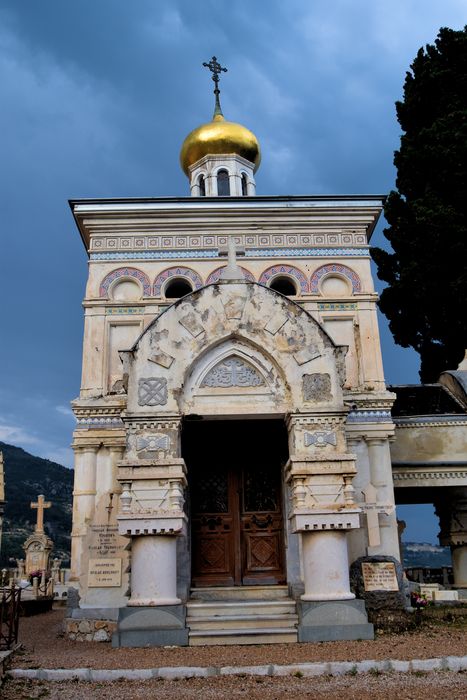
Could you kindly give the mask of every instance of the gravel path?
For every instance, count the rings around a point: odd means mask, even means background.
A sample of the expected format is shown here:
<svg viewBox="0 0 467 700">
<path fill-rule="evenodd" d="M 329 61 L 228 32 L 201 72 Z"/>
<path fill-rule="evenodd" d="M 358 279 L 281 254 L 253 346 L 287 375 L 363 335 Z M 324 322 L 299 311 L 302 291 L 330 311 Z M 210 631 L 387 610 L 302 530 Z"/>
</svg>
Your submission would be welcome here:
<svg viewBox="0 0 467 700">
<path fill-rule="evenodd" d="M 382 636 L 373 641 L 227 647 L 112 649 L 109 644 L 71 642 L 63 637 L 61 628 L 65 610 L 61 610 L 20 620 L 20 638 L 24 649 L 13 657 L 12 667 L 33 669 L 48 668 L 75 668 L 80 667 L 97 669 L 152 668 L 164 666 L 204 666 L 282 664 L 306 662 L 398 659 L 402 660 L 436 658 L 443 656 L 461 656 L 467 654 L 467 630 L 459 624 L 427 625 L 417 632 Z M 334 700 L 339 696 L 346 700 L 438 700 L 464 700 L 467 696 L 467 672 L 381 672 L 373 669 L 370 673 L 356 675 L 352 673 L 342 676 L 299 677 L 293 674 L 287 677 L 256 677 L 228 676 L 170 681 L 159 679 L 143 681 L 92 682 L 9 679 L 1 690 L 2 700 L 29 700 L 48 697 L 52 700 L 107 700 L 163 698 L 167 700 L 177 699 L 232 700 L 239 698 L 262 700 L 312 698 Z"/>
<path fill-rule="evenodd" d="M 193 679 L 176 681 L 155 680 L 144 682 L 85 683 L 79 682 L 54 682 L 9 680 L 3 689 L 2 700 L 22 700 L 47 697 L 53 700 L 85 700 L 97 698 L 101 700 L 118 700 L 125 699 L 138 700 L 160 698 L 167 700 L 183 698 L 189 700 L 231 699 L 242 698 L 250 700 L 273 700 L 277 698 L 292 700 L 303 698 L 333 699 L 340 697 L 346 700 L 424 700 L 428 697 L 432 700 L 465 700 L 467 693 L 467 674 L 448 672 L 425 674 L 395 674 L 383 673 L 377 676 L 369 674 L 353 677 L 295 678 L 228 678 Z"/>
<path fill-rule="evenodd" d="M 453 625 L 426 627 L 415 632 L 396 635 L 384 635 L 373 641 L 335 642 L 247 646 L 123 649 L 112 649 L 109 644 L 73 642 L 63 637 L 61 627 L 65 611 L 60 609 L 41 615 L 21 619 L 19 639 L 25 650 L 14 656 L 12 666 L 19 668 L 72 668 L 83 667 L 99 669 L 134 668 L 152 668 L 162 666 L 206 666 L 280 664 L 290 664 L 300 662 L 335 661 L 382 660 L 390 658 L 402 660 L 432 658 L 448 655 L 461 657 L 467 653 L 467 629 Z"/>
</svg>

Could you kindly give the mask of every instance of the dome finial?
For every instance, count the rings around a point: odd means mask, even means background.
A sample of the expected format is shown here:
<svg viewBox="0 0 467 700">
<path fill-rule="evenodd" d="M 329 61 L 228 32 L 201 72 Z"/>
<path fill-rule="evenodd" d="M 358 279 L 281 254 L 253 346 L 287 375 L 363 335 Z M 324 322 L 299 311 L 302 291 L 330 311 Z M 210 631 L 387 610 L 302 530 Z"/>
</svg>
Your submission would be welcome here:
<svg viewBox="0 0 467 700">
<path fill-rule="evenodd" d="M 214 111 L 213 118 L 214 119 L 219 116 L 223 118 L 223 115 L 220 103 L 219 95 L 220 91 L 218 86 L 221 72 L 227 72 L 227 68 L 221 66 L 217 60 L 216 56 L 213 56 L 209 63 L 203 61 L 203 66 L 208 68 L 212 73 L 212 79 L 215 84 L 214 95 L 215 93 L 215 107 Z"/>
</svg>

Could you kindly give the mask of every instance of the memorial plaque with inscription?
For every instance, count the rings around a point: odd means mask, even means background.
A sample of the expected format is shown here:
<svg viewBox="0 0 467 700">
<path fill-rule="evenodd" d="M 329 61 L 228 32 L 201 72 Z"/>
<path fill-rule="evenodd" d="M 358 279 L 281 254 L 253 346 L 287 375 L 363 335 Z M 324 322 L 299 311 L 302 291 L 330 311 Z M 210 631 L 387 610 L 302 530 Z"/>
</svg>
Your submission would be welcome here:
<svg viewBox="0 0 467 700">
<path fill-rule="evenodd" d="M 121 552 L 123 548 L 119 541 L 118 529 L 117 526 L 107 525 L 106 524 L 100 525 L 91 525 L 89 529 L 92 538 L 92 542 L 89 546 L 89 550 L 94 557 L 115 557 Z"/>
<path fill-rule="evenodd" d="M 119 587 L 121 583 L 122 558 L 112 558 L 100 559 L 94 558 L 89 560 L 88 581 L 88 587 Z"/>
<path fill-rule="evenodd" d="M 364 583 L 365 591 L 399 591 L 399 589 L 395 566 L 393 562 L 378 562 L 376 563 L 364 562 L 361 564 Z"/>
</svg>

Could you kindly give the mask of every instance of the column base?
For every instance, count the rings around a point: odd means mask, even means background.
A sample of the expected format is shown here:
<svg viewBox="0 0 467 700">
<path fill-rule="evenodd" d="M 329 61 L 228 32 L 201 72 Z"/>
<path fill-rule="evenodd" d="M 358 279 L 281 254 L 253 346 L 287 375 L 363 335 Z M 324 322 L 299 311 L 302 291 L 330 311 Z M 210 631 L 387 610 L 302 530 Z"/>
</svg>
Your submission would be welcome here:
<svg viewBox="0 0 467 700">
<path fill-rule="evenodd" d="M 355 600 L 355 595 L 350 592 L 345 592 L 339 593 L 333 592 L 329 594 L 304 594 L 300 597 L 302 601 L 316 602 L 325 601 L 336 601 Z"/>
<path fill-rule="evenodd" d="M 185 623 L 186 615 L 186 605 L 169 606 L 120 608 L 117 629 L 112 638 L 112 646 L 116 647 L 181 646 L 188 646 L 188 630 Z"/>
<path fill-rule="evenodd" d="M 178 605 L 182 603 L 181 599 L 177 598 L 146 599 L 130 599 L 127 604 L 128 607 L 152 607 L 167 606 Z"/>
<path fill-rule="evenodd" d="M 299 615 L 298 642 L 313 642 L 347 640 L 374 640 L 374 626 L 368 622 L 364 600 L 340 601 L 336 600 L 327 602 L 298 602 L 297 606 Z"/>
</svg>

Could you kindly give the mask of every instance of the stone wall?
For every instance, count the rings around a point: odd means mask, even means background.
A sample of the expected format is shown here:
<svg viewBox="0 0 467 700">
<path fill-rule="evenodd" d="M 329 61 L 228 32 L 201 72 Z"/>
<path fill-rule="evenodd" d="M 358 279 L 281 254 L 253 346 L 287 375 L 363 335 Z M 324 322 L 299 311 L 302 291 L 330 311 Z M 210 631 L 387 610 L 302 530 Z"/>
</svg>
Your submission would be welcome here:
<svg viewBox="0 0 467 700">
<path fill-rule="evenodd" d="M 78 619 L 66 618 L 64 621 L 64 633 L 70 640 L 77 641 L 111 642 L 112 634 L 117 630 L 117 625 L 116 621 L 87 619 Z"/>
</svg>

